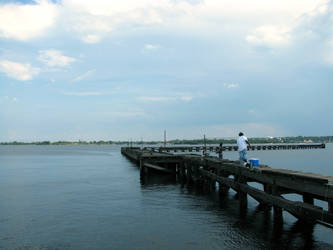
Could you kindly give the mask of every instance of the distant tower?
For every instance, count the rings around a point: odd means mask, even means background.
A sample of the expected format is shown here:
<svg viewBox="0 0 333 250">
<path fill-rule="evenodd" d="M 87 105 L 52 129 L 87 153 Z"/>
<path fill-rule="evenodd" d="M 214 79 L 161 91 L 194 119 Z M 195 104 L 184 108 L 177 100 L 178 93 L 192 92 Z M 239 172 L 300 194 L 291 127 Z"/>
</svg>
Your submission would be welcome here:
<svg viewBox="0 0 333 250">
<path fill-rule="evenodd" d="M 164 147 L 166 147 L 166 130 L 164 130 Z"/>
</svg>

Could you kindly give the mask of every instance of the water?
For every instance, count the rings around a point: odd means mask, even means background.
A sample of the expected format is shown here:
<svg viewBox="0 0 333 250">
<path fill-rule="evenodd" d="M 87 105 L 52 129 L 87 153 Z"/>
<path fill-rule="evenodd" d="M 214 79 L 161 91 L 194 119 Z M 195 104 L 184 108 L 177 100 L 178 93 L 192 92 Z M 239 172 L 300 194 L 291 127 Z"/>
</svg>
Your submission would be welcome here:
<svg viewBox="0 0 333 250">
<path fill-rule="evenodd" d="M 284 212 L 284 225 L 277 225 L 273 223 L 271 212 L 260 209 L 257 202 L 249 198 L 247 211 L 239 210 L 239 203 L 232 192 L 220 203 L 216 194 L 204 194 L 194 189 L 183 187 L 172 178 L 160 175 L 150 177 L 140 180 L 138 168 L 120 154 L 120 148 L 116 146 L 0 146 L 0 249 L 236 249 L 333 249 L 332 229 L 317 224 L 313 227 L 301 224 L 292 216 Z M 282 168 L 333 175 L 331 159 L 333 151 L 333 145 L 329 144 L 325 150 L 274 151 L 249 151 L 249 157 L 259 158 L 260 162 L 276 168 Z M 237 152 L 225 152 L 225 158 L 237 159 Z"/>
</svg>

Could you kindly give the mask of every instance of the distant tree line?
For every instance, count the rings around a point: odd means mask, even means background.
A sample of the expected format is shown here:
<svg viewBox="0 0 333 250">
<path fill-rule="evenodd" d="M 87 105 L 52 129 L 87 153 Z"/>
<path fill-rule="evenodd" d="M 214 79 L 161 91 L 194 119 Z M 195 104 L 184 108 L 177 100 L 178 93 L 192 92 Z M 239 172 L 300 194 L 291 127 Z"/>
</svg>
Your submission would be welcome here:
<svg viewBox="0 0 333 250">
<path fill-rule="evenodd" d="M 10 142 L 0 142 L 0 145 L 152 145 L 163 144 L 163 141 L 113 141 L 110 140 L 106 141 L 102 140 L 96 141 L 80 141 L 60 141 L 52 142 L 48 141 L 32 142 L 20 142 L 16 141 Z M 333 136 L 298 136 L 294 137 L 276 137 L 254 138 L 249 138 L 250 143 L 256 144 L 273 143 L 326 143 L 333 142 Z M 235 144 L 237 139 L 220 139 L 216 138 L 212 139 L 207 138 L 205 139 L 191 139 L 183 140 L 179 139 L 171 140 L 167 141 L 168 144 L 192 144 L 221 144 L 219 143 L 228 144 Z"/>
</svg>

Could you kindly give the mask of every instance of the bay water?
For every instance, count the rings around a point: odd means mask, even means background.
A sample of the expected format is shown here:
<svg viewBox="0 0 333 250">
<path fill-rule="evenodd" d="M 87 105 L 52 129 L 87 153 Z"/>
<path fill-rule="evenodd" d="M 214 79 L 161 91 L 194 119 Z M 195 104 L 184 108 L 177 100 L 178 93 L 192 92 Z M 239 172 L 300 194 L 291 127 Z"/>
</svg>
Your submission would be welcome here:
<svg viewBox="0 0 333 250">
<path fill-rule="evenodd" d="M 255 200 L 248 198 L 248 207 L 246 211 L 239 209 L 239 202 L 235 197 L 235 192 L 231 191 L 223 200 L 219 200 L 217 193 L 204 193 L 190 187 L 182 186 L 172 177 L 163 175 L 151 175 L 142 179 L 136 165 L 120 154 L 120 146 L 104 145 L 44 146 L 27 145 L 23 146 L 0 146 L 0 249 L 333 249 L 333 229 L 318 224 L 310 226 L 300 222 L 287 212 L 283 212 L 284 221 L 282 225 L 275 225 L 272 212 L 260 208 Z M 249 151 L 249 157 L 260 158 L 260 163 L 275 168 L 282 168 L 306 172 L 318 173 L 333 176 L 333 145 L 328 143 L 326 149 L 266 151 Z M 224 152 L 224 158 L 235 160 L 238 156 L 236 152 Z"/>
</svg>

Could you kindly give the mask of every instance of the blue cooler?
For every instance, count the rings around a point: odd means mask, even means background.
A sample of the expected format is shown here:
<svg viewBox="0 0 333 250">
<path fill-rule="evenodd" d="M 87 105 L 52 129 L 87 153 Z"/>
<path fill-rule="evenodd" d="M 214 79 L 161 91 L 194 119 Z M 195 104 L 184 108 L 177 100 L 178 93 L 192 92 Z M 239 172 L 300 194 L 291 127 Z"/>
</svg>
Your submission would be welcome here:
<svg viewBox="0 0 333 250">
<path fill-rule="evenodd" d="M 259 159 L 252 158 L 248 160 L 250 161 L 249 162 L 252 167 L 259 166 Z"/>
</svg>

